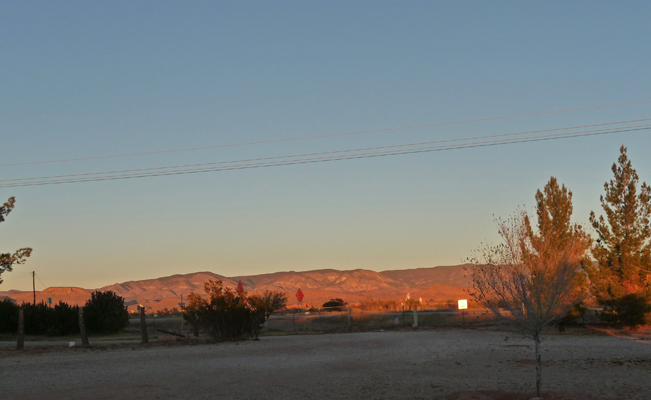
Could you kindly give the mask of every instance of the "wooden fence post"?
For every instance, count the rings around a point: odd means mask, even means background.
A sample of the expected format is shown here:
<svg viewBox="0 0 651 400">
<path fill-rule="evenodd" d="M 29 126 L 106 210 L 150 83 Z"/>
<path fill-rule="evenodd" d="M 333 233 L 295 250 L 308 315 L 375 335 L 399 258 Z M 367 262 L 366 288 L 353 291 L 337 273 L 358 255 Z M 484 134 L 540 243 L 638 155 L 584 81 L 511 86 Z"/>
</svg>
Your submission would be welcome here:
<svg viewBox="0 0 651 400">
<path fill-rule="evenodd" d="M 348 305 L 348 328 L 350 331 L 351 327 L 351 314 L 350 305 Z"/>
<path fill-rule="evenodd" d="M 82 346 L 85 347 L 89 346 L 89 342 L 85 326 L 84 319 L 83 310 L 83 306 L 79 306 L 79 314 L 78 312 L 79 322 L 80 333 L 82 344 Z"/>
<path fill-rule="evenodd" d="M 24 309 L 22 305 L 19 310 L 18 328 L 17 349 L 18 350 L 22 350 L 24 347 Z"/>
<path fill-rule="evenodd" d="M 140 315 L 141 331 L 142 341 L 141 339 L 141 344 L 148 344 L 148 336 L 145 317 L 145 309 L 144 307 L 140 307 Z"/>
</svg>

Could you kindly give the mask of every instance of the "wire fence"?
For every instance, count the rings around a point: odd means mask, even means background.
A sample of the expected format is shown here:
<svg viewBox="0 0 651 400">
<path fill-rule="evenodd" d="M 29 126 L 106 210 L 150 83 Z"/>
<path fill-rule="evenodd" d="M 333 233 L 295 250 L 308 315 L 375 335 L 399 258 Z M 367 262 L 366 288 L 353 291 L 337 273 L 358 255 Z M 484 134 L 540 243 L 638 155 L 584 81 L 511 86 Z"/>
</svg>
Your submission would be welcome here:
<svg viewBox="0 0 651 400">
<path fill-rule="evenodd" d="M 291 309 L 272 314 L 263 326 L 261 335 L 307 334 L 330 333 L 357 331 L 399 330 L 404 329 L 449 327 L 474 327 L 492 325 L 496 323 L 495 317 L 485 310 L 477 309 L 462 310 L 446 309 L 406 310 L 381 312 L 377 311 L 367 311 L 345 307 L 320 308 L 307 310 Z M 180 316 L 157 317 L 147 316 L 146 321 L 146 327 L 150 334 L 157 334 L 163 330 L 190 333 L 192 329 L 188 322 L 183 323 Z M 574 323 L 581 325 L 599 323 L 598 310 L 590 309 L 583 318 L 578 318 Z M 126 330 L 135 332 L 140 329 L 140 319 L 130 319 L 131 324 Z"/>
<path fill-rule="evenodd" d="M 323 310 L 274 314 L 266 323 L 263 332 L 267 334 L 273 334 L 294 332 L 317 333 L 327 333 L 349 331 L 391 330 L 393 329 L 475 325 L 492 323 L 494 319 L 491 315 L 482 310 L 459 311 L 445 310 L 433 310 L 415 311 L 409 310 L 393 312 L 371 312 L 346 309 L 339 311 Z"/>
<path fill-rule="evenodd" d="M 331 333 L 353 331 L 396 330 L 412 328 L 465 327 L 492 325 L 497 323 L 495 317 L 486 310 L 478 309 L 472 309 L 460 310 L 448 308 L 440 308 L 436 309 L 387 311 L 383 312 L 344 308 L 335 310 L 325 308 L 313 309 L 306 311 L 291 310 L 281 313 L 273 314 L 264 326 L 263 333 L 267 335 L 299 333 Z M 600 309 L 590 309 L 582 316 L 570 323 L 580 325 L 601 323 L 599 316 Z"/>
</svg>

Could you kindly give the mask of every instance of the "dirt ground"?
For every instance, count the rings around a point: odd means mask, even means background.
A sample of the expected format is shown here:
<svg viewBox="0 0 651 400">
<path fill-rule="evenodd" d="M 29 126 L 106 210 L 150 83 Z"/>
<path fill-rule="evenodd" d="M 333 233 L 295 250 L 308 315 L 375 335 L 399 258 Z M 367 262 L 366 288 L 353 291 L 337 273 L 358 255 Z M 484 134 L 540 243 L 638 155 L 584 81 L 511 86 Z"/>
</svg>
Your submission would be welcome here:
<svg viewBox="0 0 651 400">
<path fill-rule="evenodd" d="M 4 400 L 94 399 L 411 399 L 472 400 L 525 400 L 534 397 L 535 371 L 532 341 L 510 333 L 491 330 L 434 329 L 428 330 L 264 337 L 257 341 L 215 344 L 131 345 L 38 349 L 0 351 L 0 398 Z M 542 343 L 544 398 L 556 400 L 620 399 L 635 400 L 651 400 L 651 342 L 648 338 L 569 334 L 547 336 Z"/>
</svg>

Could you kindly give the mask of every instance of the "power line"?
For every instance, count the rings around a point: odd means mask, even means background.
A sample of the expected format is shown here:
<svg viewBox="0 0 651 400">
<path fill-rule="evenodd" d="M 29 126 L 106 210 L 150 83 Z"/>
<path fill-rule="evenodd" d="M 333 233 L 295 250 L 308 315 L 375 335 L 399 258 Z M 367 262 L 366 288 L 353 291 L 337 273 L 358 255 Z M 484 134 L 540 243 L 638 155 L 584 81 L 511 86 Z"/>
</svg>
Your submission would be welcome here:
<svg viewBox="0 0 651 400">
<path fill-rule="evenodd" d="M 91 182 L 111 180 L 117 180 L 138 178 L 175 175 L 248 169 L 313 163 L 356 159 L 398 155 L 413 154 L 439 151 L 486 147 L 510 144 L 516 144 L 541 141 L 575 138 L 600 135 L 638 131 L 649 130 L 651 126 L 638 128 L 610 130 L 602 130 L 597 132 L 585 133 L 577 132 L 517 139 L 507 139 L 492 141 L 470 143 L 459 145 L 426 147 L 395 151 L 372 152 L 337 156 L 308 158 L 293 160 L 266 162 L 188 170 L 183 170 L 143 173 L 127 174 L 108 176 L 64 179 L 17 183 L 0 185 L 0 188 L 9 187 L 35 186 L 71 183 Z"/>
<path fill-rule="evenodd" d="M 360 131 L 321 135 L 297 137 L 293 138 L 279 139 L 231 144 L 176 149 L 120 154 L 52 160 L 4 164 L 0 164 L 0 167 L 16 166 L 51 163 L 57 163 L 88 160 L 137 156 L 167 153 L 191 151 L 230 147 L 254 145 L 324 138 L 352 135 L 393 131 L 448 125 L 499 120 L 553 114 L 597 109 L 640 104 L 651 103 L 651 100 L 641 101 L 586 107 L 533 113 L 465 120 L 418 125 Z"/>
<path fill-rule="evenodd" d="M 43 284 L 43 283 L 38 276 L 38 275 L 35 274 L 36 279 L 38 280 L 45 290 L 46 289 L 48 288 Z"/>
<path fill-rule="evenodd" d="M 13 277 L 8 279 L 3 279 L 3 282 L 7 282 L 12 281 L 19 279 L 31 278 L 32 277 L 32 273 L 31 272 L 29 273 L 25 273 L 21 274 L 13 275 Z"/>
<path fill-rule="evenodd" d="M 528 135 L 528 134 L 559 131 L 564 130 L 621 124 L 634 122 L 651 121 L 651 118 L 644 119 L 621 121 L 597 124 L 539 130 L 518 132 L 514 133 L 488 135 L 466 138 L 462 138 L 434 141 L 403 144 L 382 146 L 322 152 L 298 154 L 294 155 L 280 156 L 217 162 L 145 168 L 88 173 L 58 175 L 41 177 L 6 179 L 0 180 L 0 185 L 4 182 L 21 182 L 45 179 L 98 176 L 125 173 L 134 173 L 148 171 L 179 169 L 195 167 L 201 167 L 232 164 L 256 161 L 264 161 L 321 155 L 374 150 L 402 147 L 418 146 L 430 144 L 446 143 L 502 137 Z M 651 125 L 638 125 L 638 126 L 619 127 L 618 129 L 628 129 L 649 126 Z M 594 130 L 592 131 L 585 131 L 580 133 L 598 132 L 603 130 Z"/>
</svg>

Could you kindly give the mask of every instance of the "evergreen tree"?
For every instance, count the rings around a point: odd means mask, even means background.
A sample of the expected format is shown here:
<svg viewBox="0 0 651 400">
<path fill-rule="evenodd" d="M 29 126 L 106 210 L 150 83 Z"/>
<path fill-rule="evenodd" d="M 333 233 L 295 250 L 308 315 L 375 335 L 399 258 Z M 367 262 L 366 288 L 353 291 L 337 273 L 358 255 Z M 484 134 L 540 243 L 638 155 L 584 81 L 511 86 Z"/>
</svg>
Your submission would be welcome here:
<svg viewBox="0 0 651 400">
<path fill-rule="evenodd" d="M 529 238 L 534 249 L 546 249 L 546 251 L 557 251 L 565 248 L 570 242 L 587 252 L 591 242 L 589 236 L 585 233 L 580 225 L 571 223 L 571 217 L 573 212 L 572 199 L 572 192 L 565 187 L 565 185 L 560 186 L 556 178 L 552 176 L 542 191 L 538 190 L 535 196 L 537 221 L 537 233 L 533 231 L 529 217 L 525 215 L 524 220 Z"/>
<path fill-rule="evenodd" d="M 557 179 L 552 176 L 542 191 L 538 190 L 535 194 L 537 222 L 537 234 L 533 230 L 527 214 L 524 219 L 529 240 L 535 257 L 549 257 L 549 255 L 539 255 L 540 252 L 558 253 L 569 247 L 575 247 L 577 254 L 581 256 L 580 265 L 581 273 L 576 275 L 575 286 L 568 289 L 573 299 L 583 299 L 587 297 L 588 287 L 585 271 L 589 268 L 592 263 L 587 254 L 591 244 L 591 239 L 581 226 L 571 221 L 573 211 L 572 198 L 572 192 L 563 185 L 559 186 Z M 575 305 L 557 322 L 559 331 L 564 332 L 566 324 L 571 323 L 583 314 L 579 311 L 584 309 L 582 301 Z M 528 253 L 525 247 L 524 254 Z"/>
<path fill-rule="evenodd" d="M 607 320 L 634 327 L 644 322 L 644 313 L 649 311 L 648 303 L 651 298 L 651 229 L 649 225 L 651 212 L 651 188 L 643 182 L 638 193 L 639 178 L 626 153 L 627 149 L 622 145 L 618 162 L 611 167 L 615 178 L 604 184 L 605 196 L 601 196 L 602 208 L 607 217 L 597 217 L 593 211 L 590 215 L 590 222 L 598 236 L 592 251 L 598 265 L 590 269 L 590 277 L 597 300 L 605 306 L 604 315 Z"/>
</svg>

